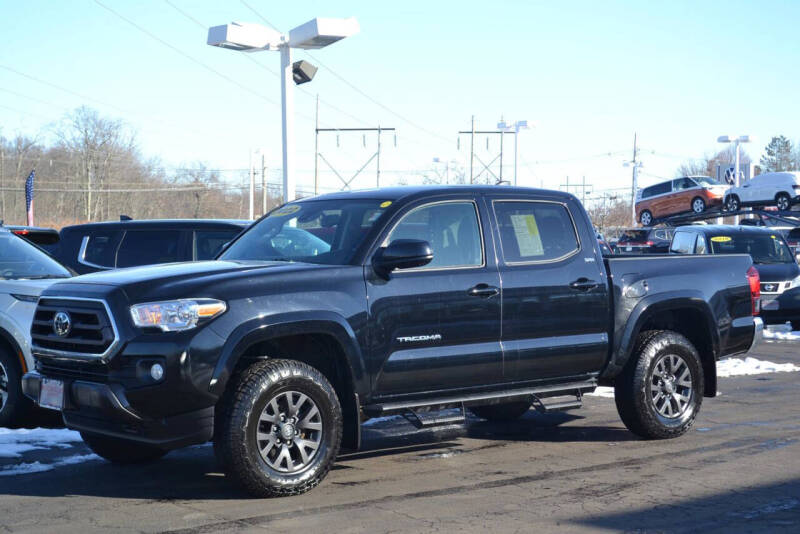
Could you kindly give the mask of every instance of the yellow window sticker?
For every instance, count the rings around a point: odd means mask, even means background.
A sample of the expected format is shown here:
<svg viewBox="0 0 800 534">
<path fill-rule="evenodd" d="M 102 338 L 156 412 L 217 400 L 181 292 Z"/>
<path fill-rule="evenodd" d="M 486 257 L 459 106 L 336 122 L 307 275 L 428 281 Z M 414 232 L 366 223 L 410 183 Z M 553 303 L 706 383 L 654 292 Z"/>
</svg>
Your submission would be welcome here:
<svg viewBox="0 0 800 534">
<path fill-rule="evenodd" d="M 711 241 L 714 242 L 728 242 L 732 241 L 732 238 L 728 236 L 713 236 L 715 237 L 711 237 Z"/>
<path fill-rule="evenodd" d="M 389 207 L 392 203 L 392 201 L 384 201 L 378 206 L 381 208 L 385 208 Z"/>
<path fill-rule="evenodd" d="M 522 257 L 540 256 L 544 255 L 543 247 L 537 223 L 534 215 L 524 215 L 516 214 L 510 216 L 512 226 L 520 253 Z"/>
<path fill-rule="evenodd" d="M 296 204 L 284 206 L 276 210 L 269 215 L 271 217 L 281 217 L 293 214 L 300 210 L 301 206 Z"/>
</svg>

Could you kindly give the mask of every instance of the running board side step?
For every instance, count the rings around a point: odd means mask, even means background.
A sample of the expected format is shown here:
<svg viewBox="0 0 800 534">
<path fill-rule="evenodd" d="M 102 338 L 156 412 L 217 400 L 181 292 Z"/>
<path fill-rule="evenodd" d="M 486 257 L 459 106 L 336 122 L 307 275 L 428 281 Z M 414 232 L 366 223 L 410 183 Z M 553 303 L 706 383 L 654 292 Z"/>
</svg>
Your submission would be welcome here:
<svg viewBox="0 0 800 534">
<path fill-rule="evenodd" d="M 537 397 L 534 398 L 533 407 L 541 413 L 546 413 L 558 411 L 563 411 L 580 408 L 582 407 L 582 394 L 581 390 L 576 390 L 569 395 L 574 396 L 574 400 L 563 400 L 545 403 Z"/>
<path fill-rule="evenodd" d="M 464 406 L 488 404 L 501 399 L 520 397 L 533 397 L 541 405 L 540 397 L 573 396 L 577 400 L 566 403 L 551 403 L 551 406 L 563 405 L 562 409 L 568 409 L 579 407 L 581 395 L 585 392 L 593 391 L 597 386 L 596 378 L 583 381 L 537 386 L 506 390 L 427 398 L 423 399 L 370 404 L 363 407 L 363 412 L 369 417 L 375 417 L 394 414 L 402 414 L 410 411 L 414 412 L 422 408 L 427 408 L 462 405 L 462 411 Z"/>
<path fill-rule="evenodd" d="M 443 414 L 440 412 L 420 412 L 410 409 L 403 412 L 403 417 L 418 429 L 466 423 L 466 412 L 463 404 L 461 404 L 458 412 Z"/>
</svg>

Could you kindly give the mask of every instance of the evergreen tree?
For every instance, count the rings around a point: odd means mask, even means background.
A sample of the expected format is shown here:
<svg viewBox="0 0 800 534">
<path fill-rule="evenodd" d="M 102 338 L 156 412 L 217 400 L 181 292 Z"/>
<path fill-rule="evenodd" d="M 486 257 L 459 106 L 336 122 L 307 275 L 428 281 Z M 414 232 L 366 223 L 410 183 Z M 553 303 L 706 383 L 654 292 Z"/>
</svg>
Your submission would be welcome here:
<svg viewBox="0 0 800 534">
<path fill-rule="evenodd" d="M 760 164 L 762 172 L 775 172 L 796 170 L 796 164 L 792 142 L 784 136 L 782 135 L 772 137 L 771 141 L 765 148 L 765 154 L 761 157 Z"/>
</svg>

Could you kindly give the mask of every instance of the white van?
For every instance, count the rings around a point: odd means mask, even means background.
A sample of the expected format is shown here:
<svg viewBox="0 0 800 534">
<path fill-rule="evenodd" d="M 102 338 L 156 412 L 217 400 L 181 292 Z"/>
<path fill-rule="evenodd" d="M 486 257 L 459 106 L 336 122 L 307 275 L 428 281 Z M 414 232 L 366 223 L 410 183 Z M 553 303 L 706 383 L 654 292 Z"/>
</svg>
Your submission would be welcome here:
<svg viewBox="0 0 800 534">
<path fill-rule="evenodd" d="M 743 206 L 757 206 L 773 205 L 777 207 L 779 211 L 789 211 L 793 204 L 800 202 L 800 173 L 792 172 L 772 172 L 758 175 L 738 187 L 731 187 L 726 193 L 724 199 L 724 206 L 729 211 L 736 211 Z"/>
</svg>

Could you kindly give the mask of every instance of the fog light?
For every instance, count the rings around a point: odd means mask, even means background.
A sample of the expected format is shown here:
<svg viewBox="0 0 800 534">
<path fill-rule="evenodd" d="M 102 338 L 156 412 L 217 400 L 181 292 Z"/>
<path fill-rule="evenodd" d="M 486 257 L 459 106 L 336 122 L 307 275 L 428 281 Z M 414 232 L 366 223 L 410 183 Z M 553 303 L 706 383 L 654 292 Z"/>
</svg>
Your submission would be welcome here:
<svg viewBox="0 0 800 534">
<path fill-rule="evenodd" d="M 164 371 L 163 366 L 157 363 L 151 366 L 150 372 L 151 376 L 155 381 L 159 381 L 164 377 Z"/>
</svg>

